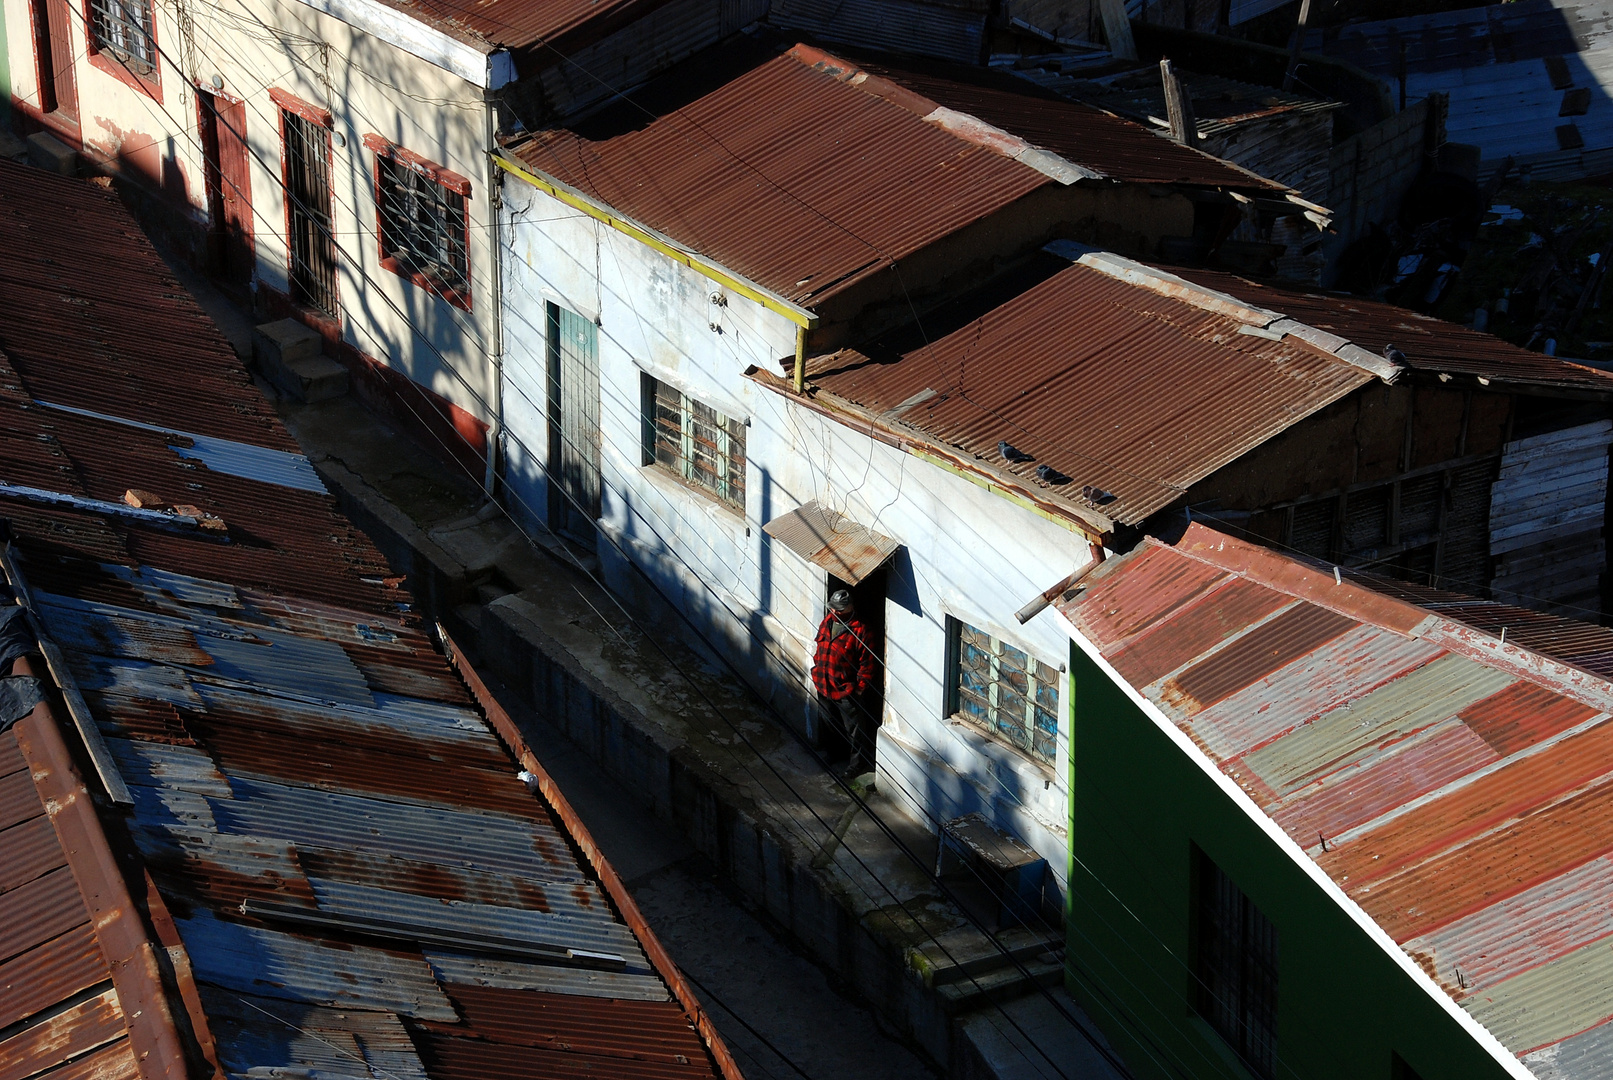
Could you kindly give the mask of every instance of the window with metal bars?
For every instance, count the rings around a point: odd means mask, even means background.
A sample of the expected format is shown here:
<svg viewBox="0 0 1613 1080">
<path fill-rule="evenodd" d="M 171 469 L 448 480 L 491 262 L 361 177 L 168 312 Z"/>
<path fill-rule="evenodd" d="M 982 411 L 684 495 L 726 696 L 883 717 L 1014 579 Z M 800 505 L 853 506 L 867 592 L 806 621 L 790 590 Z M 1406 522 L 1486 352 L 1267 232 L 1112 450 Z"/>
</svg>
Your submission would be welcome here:
<svg viewBox="0 0 1613 1080">
<path fill-rule="evenodd" d="M 1278 934 L 1273 925 L 1232 880 L 1208 856 L 1198 852 L 1197 943 L 1198 1011 L 1238 1054 L 1252 1073 L 1264 1080 L 1274 1077 L 1278 978 Z"/>
<path fill-rule="evenodd" d="M 328 129 L 282 106 L 283 160 L 286 190 L 290 264 L 289 277 L 293 301 L 334 317 L 339 317 L 336 271 L 337 261 L 331 213 L 330 143 Z"/>
<path fill-rule="evenodd" d="M 464 308 L 469 305 L 468 228 L 465 196 L 439 182 L 409 162 L 385 153 L 377 154 L 377 195 L 379 214 L 381 259 L 386 267 Z"/>
<path fill-rule="evenodd" d="M 958 620 L 949 619 L 950 714 L 1048 764 L 1055 761 L 1058 731 L 1059 671 L 1018 648 Z"/>
<path fill-rule="evenodd" d="M 689 485 L 742 512 L 745 504 L 745 423 L 726 416 L 645 373 L 642 384 L 644 431 L 643 464 L 661 467 Z"/>
<path fill-rule="evenodd" d="M 89 0 L 92 43 L 96 50 L 113 54 L 133 71 L 148 80 L 156 74 L 157 51 L 154 36 L 154 16 L 150 0 Z"/>
</svg>

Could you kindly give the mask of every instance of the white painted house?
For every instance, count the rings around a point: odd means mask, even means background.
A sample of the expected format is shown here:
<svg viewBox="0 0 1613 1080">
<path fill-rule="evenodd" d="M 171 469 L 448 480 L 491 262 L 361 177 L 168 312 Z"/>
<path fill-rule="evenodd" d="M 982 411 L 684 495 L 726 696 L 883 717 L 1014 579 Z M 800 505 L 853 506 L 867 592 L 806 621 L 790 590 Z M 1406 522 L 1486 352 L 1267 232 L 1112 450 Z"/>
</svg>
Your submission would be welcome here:
<svg viewBox="0 0 1613 1080">
<path fill-rule="evenodd" d="M 703 0 L 607 0 L 581 7 L 540 0 L 506 0 L 498 5 L 370 0 L 17 0 L 3 5 L 15 124 L 28 132 L 49 131 L 91 167 L 118 177 L 172 246 L 207 264 L 225 287 L 254 294 L 262 317 L 294 316 L 321 331 L 366 402 L 420 428 L 427 442 L 475 466 L 497 413 L 498 287 L 491 154 L 500 131 L 545 123 L 647 77 L 761 16 L 767 5 Z"/>
<path fill-rule="evenodd" d="M 1203 175 L 1280 200 L 1281 189 L 1078 104 L 1029 99 L 1025 110 L 1059 109 L 1077 141 L 1081 122 L 1103 126 L 1113 162 L 1075 162 L 939 100 L 968 101 L 1007 117 L 1015 100 L 1004 90 L 857 66 L 799 45 L 782 53 L 759 48 L 687 85 L 651 122 L 627 109 L 511 146 L 501 207 L 504 282 L 503 473 L 509 507 L 597 551 L 611 587 L 648 605 L 659 595 L 678 607 L 800 730 L 817 735 L 807 670 L 828 591 L 849 583 L 884 660 L 877 784 L 931 827 L 977 811 L 1033 847 L 1052 866 L 1051 899 L 1061 896 L 1066 847 L 1065 638 L 1050 619 L 1019 624 L 1015 610 L 1090 561 L 1107 517 L 922 436 L 907 439 L 792 391 L 779 367 L 894 326 L 1016 264 L 1061 234 L 1102 238 L 1142 253 L 1193 227 L 1186 185 L 1159 178 L 1199 175 L 1201 198 L 1222 194 Z"/>
</svg>

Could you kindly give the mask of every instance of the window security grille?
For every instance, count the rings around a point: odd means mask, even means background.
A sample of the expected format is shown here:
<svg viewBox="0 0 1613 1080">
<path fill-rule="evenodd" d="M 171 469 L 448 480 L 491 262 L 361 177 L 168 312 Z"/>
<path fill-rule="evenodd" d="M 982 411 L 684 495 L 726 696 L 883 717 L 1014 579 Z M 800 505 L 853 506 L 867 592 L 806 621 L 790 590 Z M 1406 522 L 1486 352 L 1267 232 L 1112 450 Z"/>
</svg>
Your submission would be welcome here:
<svg viewBox="0 0 1613 1080">
<path fill-rule="evenodd" d="M 953 620 L 952 713 L 992 736 L 1018 748 L 1047 763 L 1056 758 L 1059 698 L 1059 672 L 1019 649 L 966 624 Z"/>
<path fill-rule="evenodd" d="M 1238 1054 L 1256 1076 L 1269 1080 L 1274 1076 L 1278 969 L 1278 935 L 1272 924 L 1225 873 L 1201 853 L 1198 905 L 1198 1011 Z"/>
<path fill-rule="evenodd" d="M 149 75 L 155 73 L 157 54 L 153 33 L 153 14 L 150 0 L 90 0 L 92 34 L 96 49 L 114 54 L 132 70 L 141 75 Z"/>
<path fill-rule="evenodd" d="M 644 464 L 661 466 L 685 482 L 742 511 L 744 507 L 745 427 L 742 421 L 730 419 L 668 385 L 645 375 L 643 388 L 645 429 Z"/>
<path fill-rule="evenodd" d="M 394 259 L 403 273 L 421 277 L 437 292 L 465 297 L 469 292 L 465 198 L 395 159 L 377 157 L 382 257 Z"/>
<path fill-rule="evenodd" d="M 339 317 L 336 278 L 336 254 L 331 218 L 330 146 L 325 128 L 291 111 L 282 109 L 282 118 L 291 256 L 290 281 L 293 300 L 334 317 Z"/>
</svg>

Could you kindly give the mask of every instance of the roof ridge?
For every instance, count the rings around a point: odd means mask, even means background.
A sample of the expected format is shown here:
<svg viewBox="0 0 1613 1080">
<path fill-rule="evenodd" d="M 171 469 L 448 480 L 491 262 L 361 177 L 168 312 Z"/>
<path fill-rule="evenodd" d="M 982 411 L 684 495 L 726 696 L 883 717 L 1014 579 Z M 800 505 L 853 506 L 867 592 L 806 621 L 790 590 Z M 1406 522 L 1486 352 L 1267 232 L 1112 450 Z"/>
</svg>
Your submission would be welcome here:
<svg viewBox="0 0 1613 1080">
<path fill-rule="evenodd" d="M 1020 163 L 1064 185 L 1082 180 L 1109 179 L 1105 174 L 1073 162 L 973 115 L 944 106 L 888 77 L 876 74 L 816 47 L 799 42 L 784 55 L 910 112 L 923 122 L 940 128 L 954 137 Z"/>
<path fill-rule="evenodd" d="M 1388 384 L 1393 384 L 1405 370 L 1403 366 L 1376 355 L 1338 335 L 1313 327 L 1281 312 L 1258 306 L 1144 263 L 1071 240 L 1057 240 L 1046 245 L 1043 250 L 1125 282 L 1246 324 L 1242 332 L 1279 341 L 1291 336 L 1317 350 L 1366 371 Z"/>
</svg>

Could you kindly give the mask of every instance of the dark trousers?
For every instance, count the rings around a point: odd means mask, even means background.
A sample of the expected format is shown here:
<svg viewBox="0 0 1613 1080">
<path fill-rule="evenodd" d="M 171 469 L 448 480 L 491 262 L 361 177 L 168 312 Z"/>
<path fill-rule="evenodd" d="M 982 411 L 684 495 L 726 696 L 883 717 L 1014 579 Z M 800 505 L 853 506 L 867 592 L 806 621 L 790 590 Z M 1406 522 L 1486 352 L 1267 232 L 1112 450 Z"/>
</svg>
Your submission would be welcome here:
<svg viewBox="0 0 1613 1080">
<path fill-rule="evenodd" d="M 849 776 L 872 770 L 874 765 L 876 720 L 869 711 L 862 695 L 853 694 L 840 700 L 820 699 L 825 713 L 832 722 L 829 726 L 849 746 L 850 760 L 846 771 Z"/>
</svg>

